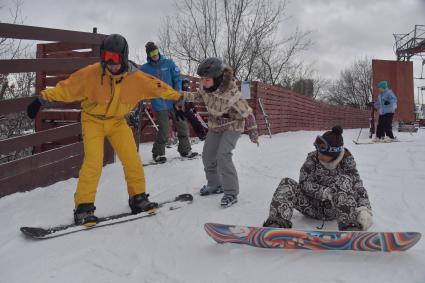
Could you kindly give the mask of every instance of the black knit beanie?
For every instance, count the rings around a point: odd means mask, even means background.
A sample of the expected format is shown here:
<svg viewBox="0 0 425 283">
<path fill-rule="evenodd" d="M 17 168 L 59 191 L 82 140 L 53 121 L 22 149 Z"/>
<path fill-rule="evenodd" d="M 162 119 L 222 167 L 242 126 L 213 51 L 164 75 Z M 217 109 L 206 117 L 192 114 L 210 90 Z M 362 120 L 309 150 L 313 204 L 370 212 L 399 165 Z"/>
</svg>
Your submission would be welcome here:
<svg viewBox="0 0 425 283">
<path fill-rule="evenodd" d="M 145 46 L 146 50 L 146 52 L 148 55 L 149 57 L 149 53 L 159 48 L 154 44 L 156 43 L 152 42 L 147 42 Z"/>
<path fill-rule="evenodd" d="M 323 134 L 322 137 L 331 147 L 339 147 L 344 145 L 343 138 L 342 136 L 343 130 L 341 126 L 338 125 L 333 127 L 331 131 L 328 131 Z M 335 158 L 341 153 L 339 152 L 320 152 L 324 154 L 331 156 Z"/>
</svg>

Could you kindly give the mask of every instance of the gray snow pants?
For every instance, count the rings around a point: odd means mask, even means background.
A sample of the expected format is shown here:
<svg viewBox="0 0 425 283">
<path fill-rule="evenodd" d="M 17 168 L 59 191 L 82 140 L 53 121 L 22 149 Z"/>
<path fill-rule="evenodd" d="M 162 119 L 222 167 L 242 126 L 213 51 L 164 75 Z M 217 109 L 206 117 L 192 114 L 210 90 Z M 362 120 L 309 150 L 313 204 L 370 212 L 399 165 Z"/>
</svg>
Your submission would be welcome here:
<svg viewBox="0 0 425 283">
<path fill-rule="evenodd" d="M 352 186 L 350 182 L 342 181 L 337 184 L 338 191 L 333 193 L 333 199 L 331 206 L 327 206 L 321 201 L 306 195 L 302 192 L 298 183 L 292 179 L 288 178 L 283 178 L 277 188 L 273 196 L 270 207 L 269 217 L 281 218 L 287 220 L 291 220 L 294 208 L 306 216 L 316 219 L 335 220 L 339 223 L 357 219 L 357 213 L 356 211 L 357 205 L 355 192 L 352 190 Z"/>
<path fill-rule="evenodd" d="M 241 134 L 240 132 L 227 130 L 222 132 L 216 132 L 209 130 L 203 148 L 202 157 L 208 186 L 222 186 L 225 194 L 238 195 L 239 191 L 239 186 L 237 172 L 232 160 L 232 152 Z"/>
</svg>

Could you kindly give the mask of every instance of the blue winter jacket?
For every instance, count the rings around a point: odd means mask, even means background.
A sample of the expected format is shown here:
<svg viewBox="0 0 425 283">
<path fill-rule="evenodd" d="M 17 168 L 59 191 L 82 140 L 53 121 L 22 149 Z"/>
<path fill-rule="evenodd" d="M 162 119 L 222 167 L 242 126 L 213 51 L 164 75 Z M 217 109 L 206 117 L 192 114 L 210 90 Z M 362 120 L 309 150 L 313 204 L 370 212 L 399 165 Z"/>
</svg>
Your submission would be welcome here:
<svg viewBox="0 0 425 283">
<path fill-rule="evenodd" d="M 181 85 L 180 70 L 171 59 L 168 59 L 160 53 L 160 58 L 158 62 L 154 62 L 151 58 L 147 58 L 148 62 L 141 66 L 140 70 L 146 73 L 154 76 L 160 79 L 178 91 L 181 91 Z M 156 111 L 168 110 L 172 109 L 175 101 L 171 100 L 166 100 L 161 98 L 151 99 L 152 108 Z"/>
<path fill-rule="evenodd" d="M 386 89 L 385 91 L 379 94 L 377 100 L 374 104 L 375 108 L 379 108 L 379 115 L 383 115 L 389 113 L 394 113 L 397 107 L 397 98 L 394 94 L 391 89 Z M 388 101 L 389 103 L 388 105 L 384 105 L 385 101 Z"/>
</svg>

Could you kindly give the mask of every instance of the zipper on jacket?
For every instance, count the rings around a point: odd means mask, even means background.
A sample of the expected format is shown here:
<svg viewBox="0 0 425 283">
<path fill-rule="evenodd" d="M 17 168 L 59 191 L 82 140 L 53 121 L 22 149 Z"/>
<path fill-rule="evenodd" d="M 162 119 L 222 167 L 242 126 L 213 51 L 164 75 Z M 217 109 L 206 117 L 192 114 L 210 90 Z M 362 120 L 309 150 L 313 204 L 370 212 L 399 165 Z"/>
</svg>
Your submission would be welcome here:
<svg viewBox="0 0 425 283">
<path fill-rule="evenodd" d="M 104 116 L 106 116 L 106 114 L 107 114 L 112 103 L 114 98 L 114 94 L 113 79 L 112 77 L 109 77 L 110 81 L 110 94 L 111 96 L 108 104 L 106 108 L 106 110 Z"/>
</svg>

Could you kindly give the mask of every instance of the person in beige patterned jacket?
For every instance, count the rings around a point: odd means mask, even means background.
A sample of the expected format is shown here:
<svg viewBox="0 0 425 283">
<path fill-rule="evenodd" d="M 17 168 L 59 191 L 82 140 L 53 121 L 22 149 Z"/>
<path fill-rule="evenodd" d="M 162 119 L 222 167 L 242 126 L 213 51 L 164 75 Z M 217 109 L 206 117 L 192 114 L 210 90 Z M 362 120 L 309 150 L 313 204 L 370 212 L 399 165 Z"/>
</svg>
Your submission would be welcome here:
<svg viewBox="0 0 425 283">
<path fill-rule="evenodd" d="M 221 207 L 227 207 L 232 205 L 237 202 L 237 197 L 239 193 L 239 186 L 237 172 L 232 160 L 232 152 L 242 132 L 247 131 L 252 142 L 258 144 L 258 134 L 256 122 L 252 110 L 245 99 L 243 99 L 233 76 L 233 70 L 219 59 L 214 57 L 205 59 L 198 67 L 197 73 L 201 78 L 201 84 L 199 89 L 194 93 L 183 92 L 183 100 L 187 102 L 204 102 L 208 112 L 208 133 L 204 144 L 202 156 L 207 182 L 199 191 L 202 196 L 213 194 L 224 193 L 221 202 Z"/>
</svg>

